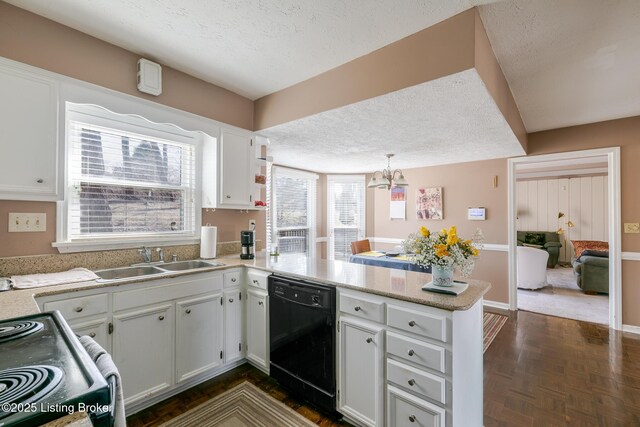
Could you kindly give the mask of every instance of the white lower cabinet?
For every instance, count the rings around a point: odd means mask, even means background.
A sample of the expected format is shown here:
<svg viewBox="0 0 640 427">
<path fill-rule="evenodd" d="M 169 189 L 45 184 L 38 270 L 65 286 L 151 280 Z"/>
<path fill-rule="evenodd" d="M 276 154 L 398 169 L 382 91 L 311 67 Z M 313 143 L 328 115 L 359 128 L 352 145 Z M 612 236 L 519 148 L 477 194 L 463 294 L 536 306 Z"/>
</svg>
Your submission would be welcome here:
<svg viewBox="0 0 640 427">
<path fill-rule="evenodd" d="M 173 380 L 174 326 L 174 306 L 171 302 L 141 308 L 114 315 L 113 357 L 123 379 L 123 388 L 125 400 L 125 404 L 130 405 L 171 387 Z"/>
<path fill-rule="evenodd" d="M 74 333 L 79 336 L 88 336 L 92 338 L 109 353 L 111 353 L 111 341 L 109 335 L 109 319 L 105 317 L 94 319 L 77 321 L 69 324 Z"/>
<path fill-rule="evenodd" d="M 338 372 L 339 376 L 339 387 L 338 410 L 346 416 L 367 426 L 383 426 L 383 406 L 384 374 L 383 368 L 384 352 L 384 329 L 378 325 L 340 316 Z"/>
<path fill-rule="evenodd" d="M 268 296 L 267 292 L 257 288 L 250 288 L 247 290 L 246 313 L 246 334 L 247 340 L 246 357 L 253 365 L 268 373 L 269 371 L 269 349 L 268 302 Z"/>
<path fill-rule="evenodd" d="M 224 329 L 224 363 L 228 363 L 242 359 L 243 355 L 243 319 L 244 315 L 242 293 L 240 287 L 230 289 L 226 289 L 223 293 Z"/>
<path fill-rule="evenodd" d="M 222 293 L 215 293 L 208 295 L 176 301 L 176 381 L 180 383 L 201 373 L 222 365 L 223 361 L 223 327 L 222 319 L 223 307 L 221 303 Z"/>
<path fill-rule="evenodd" d="M 423 427 L 445 427 L 445 409 L 429 403 L 390 385 L 387 390 L 387 426 L 408 426 L 413 425 Z"/>
</svg>

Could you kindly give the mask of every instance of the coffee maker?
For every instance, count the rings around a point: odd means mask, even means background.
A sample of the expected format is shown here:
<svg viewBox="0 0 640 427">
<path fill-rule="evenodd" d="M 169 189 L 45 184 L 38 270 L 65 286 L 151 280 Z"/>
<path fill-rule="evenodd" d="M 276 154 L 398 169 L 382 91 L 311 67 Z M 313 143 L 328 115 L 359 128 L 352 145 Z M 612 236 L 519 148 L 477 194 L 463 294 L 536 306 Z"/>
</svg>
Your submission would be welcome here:
<svg viewBox="0 0 640 427">
<path fill-rule="evenodd" d="M 255 255 L 254 253 L 255 231 L 248 231 L 244 230 L 246 231 L 241 231 L 241 256 L 240 254 L 241 259 L 254 259 Z"/>
</svg>

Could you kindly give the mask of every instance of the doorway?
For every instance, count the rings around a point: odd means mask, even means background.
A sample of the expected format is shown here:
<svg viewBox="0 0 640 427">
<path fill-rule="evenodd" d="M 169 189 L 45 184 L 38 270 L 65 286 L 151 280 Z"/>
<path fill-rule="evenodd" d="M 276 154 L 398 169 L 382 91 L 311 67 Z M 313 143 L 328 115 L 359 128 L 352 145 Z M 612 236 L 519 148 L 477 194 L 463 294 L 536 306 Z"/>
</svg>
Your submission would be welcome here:
<svg viewBox="0 0 640 427">
<path fill-rule="evenodd" d="M 509 304 L 511 310 L 521 309 L 600 323 L 608 323 L 611 328 L 621 329 L 621 299 L 620 186 L 619 147 L 516 158 L 509 160 Z M 599 241 L 608 243 L 608 252 L 599 252 L 590 246 Z M 521 273 L 518 278 L 518 263 L 520 259 Z M 600 266 L 598 271 L 594 270 L 594 265 Z"/>
</svg>

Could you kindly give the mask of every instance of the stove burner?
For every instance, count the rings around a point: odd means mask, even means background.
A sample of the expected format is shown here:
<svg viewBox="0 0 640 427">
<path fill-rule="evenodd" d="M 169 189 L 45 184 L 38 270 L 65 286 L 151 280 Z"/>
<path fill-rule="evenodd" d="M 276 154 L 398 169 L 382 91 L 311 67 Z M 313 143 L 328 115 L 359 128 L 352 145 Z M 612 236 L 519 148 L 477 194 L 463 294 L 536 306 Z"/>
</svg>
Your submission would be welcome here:
<svg viewBox="0 0 640 427">
<path fill-rule="evenodd" d="M 22 321 L 16 322 L 4 323 L 0 325 L 0 343 L 4 342 L 29 335 L 43 329 L 43 324 L 39 322 L 29 321 Z"/>
<path fill-rule="evenodd" d="M 0 413 L 0 419 L 13 414 L 10 412 L 5 412 L 1 409 L 3 404 L 15 404 L 20 403 L 25 404 L 38 401 L 51 393 L 62 380 L 63 376 L 63 372 L 57 367 L 45 365 L 34 365 L 17 368 L 8 369 L 0 371 Z"/>
</svg>

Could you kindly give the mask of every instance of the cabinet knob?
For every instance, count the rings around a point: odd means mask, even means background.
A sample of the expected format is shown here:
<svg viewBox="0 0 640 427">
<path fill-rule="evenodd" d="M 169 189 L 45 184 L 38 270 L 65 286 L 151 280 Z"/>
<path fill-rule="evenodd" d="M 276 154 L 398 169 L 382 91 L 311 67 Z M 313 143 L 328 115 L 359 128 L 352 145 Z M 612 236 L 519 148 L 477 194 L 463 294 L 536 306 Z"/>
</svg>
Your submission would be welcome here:
<svg viewBox="0 0 640 427">
<path fill-rule="evenodd" d="M 41 178 L 39 178 L 35 181 L 39 184 L 41 184 L 45 181 Z"/>
<path fill-rule="evenodd" d="M 83 311 L 83 307 L 78 307 L 74 308 L 74 311 L 79 313 Z"/>
<path fill-rule="evenodd" d="M 89 332 L 89 336 L 92 338 L 95 338 L 96 334 L 95 332 L 91 332 L 90 334 Z"/>
<path fill-rule="evenodd" d="M 410 415 L 409 417 L 409 421 L 413 423 L 416 422 L 416 416 L 414 415 Z"/>
<path fill-rule="evenodd" d="M 367 343 L 372 343 L 373 341 L 374 340 L 370 337 L 369 336 L 366 340 Z"/>
<path fill-rule="evenodd" d="M 185 310 L 186 314 L 190 314 L 191 313 L 191 309 L 187 309 Z"/>
<path fill-rule="evenodd" d="M 258 305 L 262 306 L 264 304 L 263 301 L 259 301 L 258 304 Z"/>
<path fill-rule="evenodd" d="M 410 327 L 414 327 L 416 324 L 416 322 L 412 320 L 413 321 L 409 321 L 408 324 Z"/>
<path fill-rule="evenodd" d="M 362 310 L 360 306 L 355 306 L 354 309 L 356 311 L 360 311 Z"/>
<path fill-rule="evenodd" d="M 233 297 L 232 299 L 231 297 L 229 300 L 229 303 L 233 303 L 234 301 Z"/>
<path fill-rule="evenodd" d="M 253 279 L 253 283 L 255 284 L 259 284 L 259 281 L 257 279 Z"/>
<path fill-rule="evenodd" d="M 410 379 L 408 382 L 409 386 L 413 386 L 415 385 L 415 381 L 414 379 Z"/>
<path fill-rule="evenodd" d="M 236 278 L 232 278 L 231 281 L 232 282 L 234 283 L 238 280 Z"/>
<path fill-rule="evenodd" d="M 229 199 L 232 197 L 229 195 L 224 196 L 228 199 Z"/>
<path fill-rule="evenodd" d="M 411 349 L 408 351 L 408 355 L 410 356 L 413 356 L 415 353 L 413 349 Z"/>
<path fill-rule="evenodd" d="M 157 318 L 161 321 L 164 320 L 165 317 L 162 315 Z"/>
</svg>

